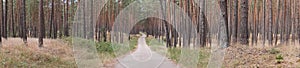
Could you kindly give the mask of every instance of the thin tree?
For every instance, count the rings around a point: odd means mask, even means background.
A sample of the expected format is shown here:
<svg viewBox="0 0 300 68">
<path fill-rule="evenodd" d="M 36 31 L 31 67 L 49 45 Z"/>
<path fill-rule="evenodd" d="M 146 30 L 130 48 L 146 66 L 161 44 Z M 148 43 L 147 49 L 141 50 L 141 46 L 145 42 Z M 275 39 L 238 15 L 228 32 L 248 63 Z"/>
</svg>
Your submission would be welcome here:
<svg viewBox="0 0 300 68">
<path fill-rule="evenodd" d="M 93 17 L 94 13 L 94 9 L 93 11 L 94 7 L 93 8 L 94 4 L 94 0 L 90 0 L 89 4 L 90 2 L 90 19 L 89 30 L 88 39 L 93 39 L 94 38 L 93 33 L 94 35 L 94 27 L 93 29 L 94 23 L 93 25 L 94 21 L 94 15 Z M 119 4 L 118 2 L 117 4 Z M 118 9 L 118 8 L 117 7 L 117 9 Z M 67 17 L 67 14 L 66 15 Z M 66 19 L 67 19 L 67 18 L 66 17 Z M 66 24 L 67 24 L 67 23 L 66 22 Z"/>
<path fill-rule="evenodd" d="M 54 29 L 53 31 L 54 24 L 52 23 L 56 22 L 54 20 L 54 9 L 55 7 L 54 0 L 51 0 L 51 16 L 49 24 L 50 22 L 49 26 L 50 24 L 49 35 L 51 38 L 54 38 L 53 35 L 52 36 Z"/>
<path fill-rule="evenodd" d="M 171 43 L 169 36 L 169 30 L 168 23 L 166 21 L 162 21 L 165 27 L 166 37 L 167 43 L 167 47 L 170 47 L 171 45 L 171 44 L 170 41 Z M 166 10 L 164 9 L 166 6 L 166 2 L 161 0 L 158 1 L 160 1 L 161 9 L 163 15 L 162 15 L 164 20 L 165 18 L 166 20 L 166 16 L 165 13 L 166 15 Z"/>
<path fill-rule="evenodd" d="M 26 21 L 26 6 L 25 8 L 26 4 L 26 0 L 21 0 L 23 1 L 19 4 L 21 4 L 20 7 L 21 7 L 20 10 L 20 24 L 21 28 L 20 28 L 22 39 L 23 37 L 23 41 L 26 45 L 27 43 L 27 34 Z"/>
<path fill-rule="evenodd" d="M 4 17 L 4 21 L 2 25 L 3 27 L 3 38 L 7 39 L 7 24 L 8 20 L 7 22 L 8 18 L 8 2 L 9 1 L 5 0 L 5 8 Z"/>
<path fill-rule="evenodd" d="M 40 27 L 39 30 L 40 28 L 39 33 L 39 47 L 43 47 L 43 39 L 45 35 L 45 31 L 44 18 L 44 11 L 43 4 L 43 0 L 40 0 L 40 6 L 39 4 L 40 8 L 39 6 L 40 10 L 39 12 L 40 18 Z"/>
<path fill-rule="evenodd" d="M 281 5 L 281 0 L 278 0 L 277 14 L 276 26 L 275 31 L 275 45 L 277 45 L 278 37 L 277 39 L 278 35 L 277 36 L 279 29 L 278 31 L 279 25 L 279 19 L 281 18 L 279 18 L 281 14 L 281 9 L 280 11 Z"/>
<path fill-rule="evenodd" d="M 233 17 L 232 31 L 232 37 L 233 35 L 232 39 L 232 43 L 236 43 L 237 42 L 238 34 L 237 35 L 238 31 L 238 17 L 239 19 L 238 14 L 238 9 L 239 11 L 238 6 L 238 1 L 240 0 L 234 0 L 233 6 L 234 6 L 233 10 L 234 10 L 233 14 L 234 18 Z"/>
<path fill-rule="evenodd" d="M 87 24 L 86 17 L 86 0 L 82 1 L 83 2 L 82 6 L 83 4 L 83 38 L 85 38 L 86 40 L 87 36 L 87 26 L 86 22 Z"/>
<path fill-rule="evenodd" d="M 199 4 L 200 2 L 201 4 L 199 11 L 200 12 L 199 15 L 199 22 L 198 27 L 200 27 L 200 29 L 198 29 L 198 31 L 200 35 L 200 46 L 203 47 L 205 46 L 206 40 L 206 25 L 205 27 L 206 23 L 204 20 L 206 19 L 204 19 L 205 15 L 204 16 L 205 10 L 205 0 L 200 0 Z"/>
<path fill-rule="evenodd" d="M 11 19 L 12 25 L 11 23 L 12 31 L 12 36 L 15 37 L 16 37 L 15 29 L 15 25 L 14 12 L 14 0 L 11 0 Z"/>
<path fill-rule="evenodd" d="M 273 23 L 272 25 L 273 21 L 272 19 L 273 19 L 272 3 L 272 0 L 269 0 L 268 4 L 269 2 L 269 27 L 268 31 L 269 30 L 268 36 L 269 44 L 272 45 L 273 41 L 272 43 L 273 40 L 273 36 L 272 27 Z"/>
<path fill-rule="evenodd" d="M 69 36 L 69 0 L 66 0 L 66 8 L 65 15 L 65 19 L 64 32 L 64 36 Z M 92 18 L 93 18 L 93 17 L 92 16 Z"/>
<path fill-rule="evenodd" d="M 3 17 L 4 19 L 3 14 L 3 0 L 1 0 L 1 21 L 0 26 L 1 24 L 0 31 L 0 44 L 2 41 L 2 29 L 3 25 L 2 27 Z"/>
<path fill-rule="evenodd" d="M 240 43 L 244 45 L 248 45 L 249 42 L 248 37 L 249 39 L 248 26 L 248 9 L 249 11 L 248 6 L 248 0 L 241 0 L 241 15 L 242 19 L 241 17 L 240 33 L 241 34 Z"/>
<path fill-rule="evenodd" d="M 266 31 L 265 33 L 266 29 L 265 26 L 266 26 L 265 22 L 266 24 L 265 18 L 266 20 L 266 2 L 265 1 L 267 0 L 263 0 L 263 11 L 264 9 L 263 14 L 263 36 L 262 34 L 263 38 L 263 46 L 265 43 L 265 38 L 266 38 L 265 36 L 266 34 L 265 35 Z"/>
</svg>

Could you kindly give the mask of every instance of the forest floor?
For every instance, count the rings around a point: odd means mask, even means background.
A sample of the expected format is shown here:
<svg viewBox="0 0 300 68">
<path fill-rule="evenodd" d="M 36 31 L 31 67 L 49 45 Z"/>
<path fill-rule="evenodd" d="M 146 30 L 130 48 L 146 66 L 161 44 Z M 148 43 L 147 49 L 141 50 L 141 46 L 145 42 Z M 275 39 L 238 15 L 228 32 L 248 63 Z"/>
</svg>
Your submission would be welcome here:
<svg viewBox="0 0 300 68">
<path fill-rule="evenodd" d="M 3 40 L 0 50 L 0 68 L 12 68 L 23 67 L 36 68 L 40 67 L 45 68 L 43 67 L 51 68 L 55 68 L 59 67 L 66 68 L 72 68 L 76 67 L 74 58 L 73 57 L 73 53 L 72 46 L 67 44 L 67 43 L 62 40 L 46 39 L 44 39 L 44 46 L 43 48 L 39 48 L 38 45 L 38 39 L 36 38 L 28 38 L 28 43 L 26 46 L 23 42 L 22 39 L 18 38 L 10 38 L 6 39 L 3 39 Z"/>
<path fill-rule="evenodd" d="M 72 38 L 67 37 L 69 38 L 55 39 L 44 39 L 44 44 L 42 48 L 38 47 L 38 39 L 36 38 L 29 38 L 28 37 L 27 42 L 26 46 L 21 38 L 10 38 L 6 39 L 2 38 L 2 42 L 0 46 L 0 68 L 16 68 L 20 67 L 31 68 L 41 68 L 39 67 L 46 68 L 77 68 L 76 62 L 74 57 L 73 46 L 71 45 L 72 39 Z M 102 64 L 99 66 L 106 68 L 113 68 L 115 63 L 116 63 L 116 57 L 113 52 L 112 54 L 113 48 L 111 47 L 111 43 L 103 42 L 97 42 L 96 45 L 98 52 L 99 59 L 101 59 Z M 130 48 L 132 49 L 136 48 L 133 46 L 136 45 L 137 41 L 137 37 L 132 37 L 132 40 L 130 40 Z M 94 41 L 90 41 L 86 40 L 88 41 L 81 41 L 84 42 L 92 42 Z M 85 44 L 90 44 L 88 43 L 87 43 Z M 98 46 L 101 45 L 101 47 Z"/>
<path fill-rule="evenodd" d="M 280 44 L 276 46 L 263 46 L 259 44 L 257 45 L 259 46 L 253 46 L 237 45 L 233 45 L 228 48 L 227 49 L 226 55 L 225 58 L 223 65 L 225 67 L 250 67 L 269 68 L 300 68 L 300 45 L 297 43 L 289 43 L 287 44 Z"/>
<path fill-rule="evenodd" d="M 28 38 L 28 44 L 24 46 L 22 39 L 18 38 L 8 38 L 3 40 L 0 50 L 0 68 L 21 67 L 28 67 L 35 68 L 40 67 L 55 68 L 59 67 L 76 68 L 76 65 L 73 54 L 72 46 L 67 43 L 69 42 L 62 39 L 44 39 L 44 48 L 39 48 L 37 44 L 38 38 Z M 224 58 L 223 66 L 224 68 L 241 67 L 251 67 L 270 68 L 268 67 L 277 68 L 283 68 L 287 67 L 294 68 L 300 68 L 300 44 L 296 43 L 291 43 L 287 44 L 281 44 L 277 46 L 255 46 L 233 45 L 228 47 Z M 179 49 L 168 49 L 167 58 L 173 59 L 171 60 L 175 62 L 179 59 L 175 57 L 181 52 Z M 205 48 L 206 49 L 200 57 L 202 57 L 200 64 L 204 64 L 203 66 L 200 66 L 200 68 L 205 67 L 206 63 L 207 64 L 210 53 L 206 53 L 211 49 Z M 109 60 L 104 61 L 103 67 L 108 68 L 113 68 L 113 66 L 116 62 L 115 58 L 109 57 Z M 154 43 L 150 41 L 150 47 L 150 48 L 155 47 L 151 45 Z M 105 53 L 103 56 L 107 56 Z"/>
</svg>

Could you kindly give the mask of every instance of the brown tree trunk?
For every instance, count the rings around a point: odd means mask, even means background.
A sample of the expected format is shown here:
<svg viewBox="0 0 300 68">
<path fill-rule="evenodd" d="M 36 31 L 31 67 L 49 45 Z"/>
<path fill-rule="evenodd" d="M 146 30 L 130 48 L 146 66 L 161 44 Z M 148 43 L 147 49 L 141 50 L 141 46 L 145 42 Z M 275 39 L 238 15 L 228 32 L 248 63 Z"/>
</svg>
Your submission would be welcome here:
<svg viewBox="0 0 300 68">
<path fill-rule="evenodd" d="M 12 30 L 11 28 L 12 32 L 12 36 L 15 37 L 16 37 L 15 29 L 15 25 L 14 12 L 14 0 L 11 0 L 11 23 L 12 21 L 11 26 L 12 24 Z"/>
<path fill-rule="evenodd" d="M 241 15 L 242 19 L 241 17 L 240 33 L 241 34 L 240 43 L 244 45 L 248 45 L 249 41 L 248 42 L 249 37 L 248 28 L 248 0 L 241 0 L 241 4 L 242 2 L 241 7 Z"/>
<path fill-rule="evenodd" d="M 94 5 L 94 0 L 90 0 L 90 24 L 89 24 L 89 35 L 88 36 L 89 39 L 93 39 L 94 37 L 93 35 L 94 35 L 94 28 L 93 27 L 94 26 L 93 23 L 94 23 L 94 18 L 93 18 L 94 16 L 93 16 L 94 15 L 94 8 L 93 5 Z M 118 9 L 118 8 L 117 8 Z M 117 11 L 118 11 L 118 10 Z"/>
<path fill-rule="evenodd" d="M 65 15 L 65 21 L 66 19 L 64 30 L 64 36 L 69 36 L 69 0 L 65 0 L 67 1 L 66 5 L 67 3 L 66 7 L 66 11 L 64 12 L 66 12 Z"/>
<path fill-rule="evenodd" d="M 269 27 L 268 31 L 269 30 L 268 36 L 269 44 L 272 45 L 273 41 L 272 43 L 273 40 L 273 36 L 272 27 L 273 23 L 272 25 L 273 21 L 272 19 L 273 19 L 272 3 L 272 0 L 269 0 L 268 4 L 269 2 Z"/>
<path fill-rule="evenodd" d="M 39 13 L 40 17 L 40 21 L 39 25 L 40 23 L 40 27 L 39 30 L 40 28 L 39 33 L 39 47 L 43 47 L 43 39 L 45 35 L 45 31 L 44 18 L 44 11 L 43 4 L 43 0 L 40 0 L 40 6 L 39 4 L 40 8 L 39 6 L 40 10 Z M 53 3 L 53 0 L 52 1 Z"/>
<path fill-rule="evenodd" d="M 0 30 L 0 45 L 2 41 L 2 30 L 3 26 L 2 25 L 4 16 L 3 18 L 3 9 L 4 11 L 3 6 L 3 0 L 1 0 L 1 20 L 0 27 L 1 25 Z"/>
<path fill-rule="evenodd" d="M 171 43 L 169 36 L 169 27 L 167 22 L 166 21 L 162 21 L 164 24 L 166 31 L 165 30 L 166 34 L 167 46 L 168 47 L 172 46 L 171 45 L 170 41 Z M 166 6 L 166 2 L 161 0 L 160 1 L 160 3 L 163 16 L 163 19 L 166 19 L 166 15 L 164 14 L 166 14 L 166 10 L 164 9 Z"/>
<path fill-rule="evenodd" d="M 278 33 L 279 29 L 278 31 L 279 26 L 279 22 L 280 20 L 279 19 L 281 18 L 279 18 L 281 14 L 281 9 L 280 11 L 281 7 L 281 0 L 278 0 L 277 16 L 276 24 L 275 33 L 275 45 L 277 45 L 278 37 Z"/>
<path fill-rule="evenodd" d="M 21 0 L 23 1 L 19 4 L 21 4 L 20 7 L 21 5 L 20 12 L 20 25 L 21 23 L 20 27 L 21 26 L 20 30 L 21 30 L 22 37 L 25 44 L 27 44 L 27 34 L 26 21 L 26 10 L 25 6 L 26 6 L 25 0 Z"/>
<path fill-rule="evenodd" d="M 8 2 L 9 1 L 5 0 L 5 8 L 4 17 L 4 21 L 2 25 L 3 27 L 3 38 L 7 39 L 7 33 L 8 35 L 7 30 L 7 24 L 8 20 L 7 22 L 8 18 Z"/>
<path fill-rule="evenodd" d="M 266 31 L 266 0 L 263 0 L 263 11 L 264 9 L 263 14 L 263 36 L 262 34 L 263 39 L 262 42 L 263 40 L 263 45 L 265 45 Z"/>
<path fill-rule="evenodd" d="M 233 10 L 234 10 L 233 14 L 234 16 L 233 15 L 234 19 L 233 17 L 232 31 L 232 42 L 233 44 L 237 42 L 238 34 L 237 35 L 238 31 L 238 17 L 239 19 L 238 14 L 238 10 L 239 12 L 238 5 L 238 1 L 240 0 L 234 0 L 233 6 L 234 6 Z"/>
<path fill-rule="evenodd" d="M 219 36 L 220 34 L 219 38 L 220 36 L 219 40 L 221 48 L 222 47 L 228 47 L 229 45 L 229 37 L 228 33 L 229 35 L 228 31 L 229 33 L 228 28 L 228 20 L 227 5 L 227 0 L 219 0 L 220 7 L 221 9 L 221 13 L 222 17 L 219 23 L 220 25 L 219 29 L 220 28 Z"/>
<path fill-rule="evenodd" d="M 205 0 L 200 0 L 199 4 L 200 2 L 201 4 L 199 11 L 199 22 L 198 27 L 199 27 L 198 31 L 200 35 L 200 41 L 199 39 L 200 43 L 200 46 L 203 47 L 205 46 L 206 40 L 206 32 L 207 34 L 206 28 L 208 27 L 205 26 L 206 24 L 205 20 L 204 22 L 205 18 L 205 14 L 204 16 L 205 10 Z"/>
<path fill-rule="evenodd" d="M 54 24 L 53 23 L 55 22 L 54 19 L 55 21 L 54 16 L 54 9 L 55 7 L 54 0 L 51 0 L 51 15 L 50 22 L 48 23 L 50 23 L 49 36 L 49 37 L 54 38 L 52 34 L 53 34 L 54 30 L 53 31 Z"/>
<path fill-rule="evenodd" d="M 252 16 L 253 20 L 253 26 L 252 39 L 252 44 L 253 46 L 256 41 L 257 36 L 256 33 L 256 15 L 257 17 L 256 12 L 256 0 L 252 1 L 254 2 L 253 15 L 252 13 L 253 17 Z"/>
</svg>

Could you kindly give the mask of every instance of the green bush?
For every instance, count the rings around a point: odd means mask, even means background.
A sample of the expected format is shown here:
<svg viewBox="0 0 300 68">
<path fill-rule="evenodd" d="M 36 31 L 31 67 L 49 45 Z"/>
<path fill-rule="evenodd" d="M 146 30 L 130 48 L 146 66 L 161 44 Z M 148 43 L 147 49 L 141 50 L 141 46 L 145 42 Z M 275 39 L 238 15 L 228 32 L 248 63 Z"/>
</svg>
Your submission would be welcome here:
<svg viewBox="0 0 300 68">
<path fill-rule="evenodd" d="M 113 53 L 113 48 L 111 44 L 112 43 L 104 42 L 100 42 L 96 44 L 97 51 L 101 53 L 105 52 L 112 53 Z"/>
<path fill-rule="evenodd" d="M 175 62 L 179 61 L 179 59 L 181 55 L 181 49 L 177 48 L 169 48 L 168 51 L 169 53 L 168 54 L 170 59 L 177 61 Z"/>
<path fill-rule="evenodd" d="M 280 53 L 280 51 L 274 48 L 273 48 L 268 52 L 271 54 L 276 54 Z"/>
<path fill-rule="evenodd" d="M 284 59 L 282 55 L 280 54 L 276 56 L 276 63 L 282 63 Z"/>
</svg>

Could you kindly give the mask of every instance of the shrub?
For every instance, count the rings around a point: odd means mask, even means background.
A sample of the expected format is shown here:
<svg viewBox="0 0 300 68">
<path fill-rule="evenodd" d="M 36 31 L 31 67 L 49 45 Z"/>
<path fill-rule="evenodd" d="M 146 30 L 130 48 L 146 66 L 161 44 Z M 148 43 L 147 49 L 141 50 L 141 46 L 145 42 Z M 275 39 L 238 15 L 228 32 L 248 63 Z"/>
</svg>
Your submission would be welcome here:
<svg viewBox="0 0 300 68">
<path fill-rule="evenodd" d="M 268 52 L 271 54 L 276 54 L 280 53 L 280 51 L 274 48 L 273 48 Z"/>
<path fill-rule="evenodd" d="M 282 63 L 284 59 L 282 55 L 280 54 L 276 56 L 276 63 Z"/>
</svg>

